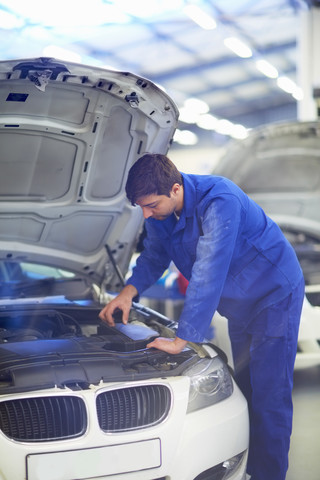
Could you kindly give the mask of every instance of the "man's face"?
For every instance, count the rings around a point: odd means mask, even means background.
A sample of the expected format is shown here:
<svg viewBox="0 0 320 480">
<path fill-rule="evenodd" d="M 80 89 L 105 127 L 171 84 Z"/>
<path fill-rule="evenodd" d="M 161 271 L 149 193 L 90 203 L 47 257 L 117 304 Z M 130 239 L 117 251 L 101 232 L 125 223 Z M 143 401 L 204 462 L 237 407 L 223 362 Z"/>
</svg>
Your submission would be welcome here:
<svg viewBox="0 0 320 480">
<path fill-rule="evenodd" d="M 163 195 L 159 195 L 153 194 L 142 197 L 137 200 L 136 204 L 142 208 L 143 214 L 145 219 L 151 217 L 157 220 L 164 220 L 170 216 L 174 212 L 178 212 L 182 208 L 181 199 L 182 188 L 179 184 L 175 184 L 172 189 L 170 193 L 170 197 Z"/>
</svg>

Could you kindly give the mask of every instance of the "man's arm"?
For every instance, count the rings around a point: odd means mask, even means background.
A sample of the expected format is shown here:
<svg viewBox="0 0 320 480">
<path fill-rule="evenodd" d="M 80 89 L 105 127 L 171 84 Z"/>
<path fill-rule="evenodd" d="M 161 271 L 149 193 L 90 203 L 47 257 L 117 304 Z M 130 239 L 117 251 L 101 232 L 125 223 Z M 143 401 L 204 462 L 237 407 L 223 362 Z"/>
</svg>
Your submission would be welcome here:
<svg viewBox="0 0 320 480">
<path fill-rule="evenodd" d="M 166 221 L 157 221 L 153 219 L 147 219 L 145 223 L 146 232 L 146 236 L 143 243 L 144 247 L 140 255 L 137 257 L 136 264 L 133 268 L 131 276 L 126 283 L 134 285 L 138 290 L 140 295 L 151 286 L 159 279 L 169 266 L 171 258 L 166 249 L 165 246 L 170 240 L 166 233 Z"/>
<path fill-rule="evenodd" d="M 122 321 L 125 325 L 128 322 L 129 314 L 132 304 L 132 300 L 138 293 L 137 289 L 133 285 L 129 284 L 124 287 L 117 297 L 116 297 L 103 308 L 99 314 L 100 319 L 106 322 L 110 327 L 115 325 L 113 314 L 117 308 L 122 311 Z"/>
<path fill-rule="evenodd" d="M 196 254 L 196 259 L 193 265 L 191 276 L 187 290 L 183 310 L 179 318 L 177 334 L 180 337 L 196 343 L 202 342 L 205 338 L 214 313 L 218 307 L 227 276 L 237 240 L 243 217 L 242 207 L 237 197 L 233 195 L 220 195 L 207 208 L 202 221 L 203 234 L 199 237 Z"/>
<path fill-rule="evenodd" d="M 120 309 L 123 314 L 122 319 L 123 323 L 127 323 L 133 298 L 151 286 L 159 278 L 169 265 L 170 259 L 161 242 L 155 229 L 146 225 L 147 232 L 147 236 L 144 241 L 144 248 L 142 252 L 139 256 L 131 276 L 128 280 L 126 285 L 117 297 L 107 304 L 101 311 L 99 315 L 100 319 L 106 322 L 109 326 L 114 326 L 114 322 L 113 315 L 116 309 Z"/>
</svg>

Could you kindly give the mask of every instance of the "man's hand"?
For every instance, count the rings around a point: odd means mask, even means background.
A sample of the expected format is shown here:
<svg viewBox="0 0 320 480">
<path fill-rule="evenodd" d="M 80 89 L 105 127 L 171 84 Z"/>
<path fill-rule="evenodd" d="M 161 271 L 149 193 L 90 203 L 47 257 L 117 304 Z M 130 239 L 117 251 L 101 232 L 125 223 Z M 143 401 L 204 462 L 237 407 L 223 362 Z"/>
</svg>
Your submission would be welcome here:
<svg viewBox="0 0 320 480">
<path fill-rule="evenodd" d="M 128 322 L 129 314 L 132 304 L 132 300 L 138 293 L 137 289 L 133 285 L 129 285 L 125 286 L 118 296 L 116 297 L 103 308 L 99 314 L 100 319 L 105 322 L 110 326 L 115 326 L 113 315 L 116 309 L 122 310 L 122 321 L 125 325 Z"/>
<path fill-rule="evenodd" d="M 182 339 L 178 337 L 173 338 L 175 339 L 170 339 L 161 337 L 157 337 L 157 338 L 148 344 L 147 343 L 147 348 L 156 348 L 171 354 L 177 354 L 181 352 L 183 350 L 187 343 L 187 341 Z"/>
</svg>

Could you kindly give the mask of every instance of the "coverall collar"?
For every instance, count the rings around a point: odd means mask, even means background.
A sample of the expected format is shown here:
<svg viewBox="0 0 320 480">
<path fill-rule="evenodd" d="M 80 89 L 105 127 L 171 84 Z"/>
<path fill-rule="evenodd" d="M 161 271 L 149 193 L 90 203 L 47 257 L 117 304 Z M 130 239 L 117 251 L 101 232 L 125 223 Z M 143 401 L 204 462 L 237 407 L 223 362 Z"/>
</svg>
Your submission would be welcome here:
<svg viewBox="0 0 320 480">
<path fill-rule="evenodd" d="M 196 190 L 194 185 L 186 174 L 180 172 L 183 180 L 184 196 L 183 208 L 182 209 L 179 221 L 177 223 L 175 230 L 178 231 L 184 228 L 186 223 L 186 218 L 194 216 L 194 206 L 196 203 Z"/>
</svg>

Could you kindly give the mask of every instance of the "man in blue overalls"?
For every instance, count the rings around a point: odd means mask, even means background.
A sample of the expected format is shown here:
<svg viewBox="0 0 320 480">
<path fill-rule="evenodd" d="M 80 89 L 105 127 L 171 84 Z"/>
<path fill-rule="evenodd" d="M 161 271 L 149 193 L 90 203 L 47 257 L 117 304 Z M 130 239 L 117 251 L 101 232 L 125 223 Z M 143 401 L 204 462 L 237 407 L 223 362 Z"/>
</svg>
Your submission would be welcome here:
<svg viewBox="0 0 320 480">
<path fill-rule="evenodd" d="M 100 318 L 114 326 L 112 314 L 118 307 L 123 313 L 123 323 L 127 322 L 133 298 L 155 283 L 172 261 L 189 281 L 184 307 L 179 321 L 177 336 L 173 339 L 158 338 L 147 345 L 173 354 L 181 352 L 188 341 L 203 342 L 215 311 L 228 318 L 237 381 L 248 400 L 251 424 L 248 470 L 252 480 L 284 480 L 288 466 L 288 455 L 292 423 L 292 383 L 300 316 L 304 295 L 303 275 L 295 253 L 277 225 L 238 187 L 226 178 L 209 175 L 193 175 L 180 173 L 166 156 L 158 154 L 145 154 L 134 164 L 129 172 L 126 189 L 128 199 L 143 209 L 147 234 L 144 247 L 131 276 L 123 290 L 100 312 Z"/>
</svg>

